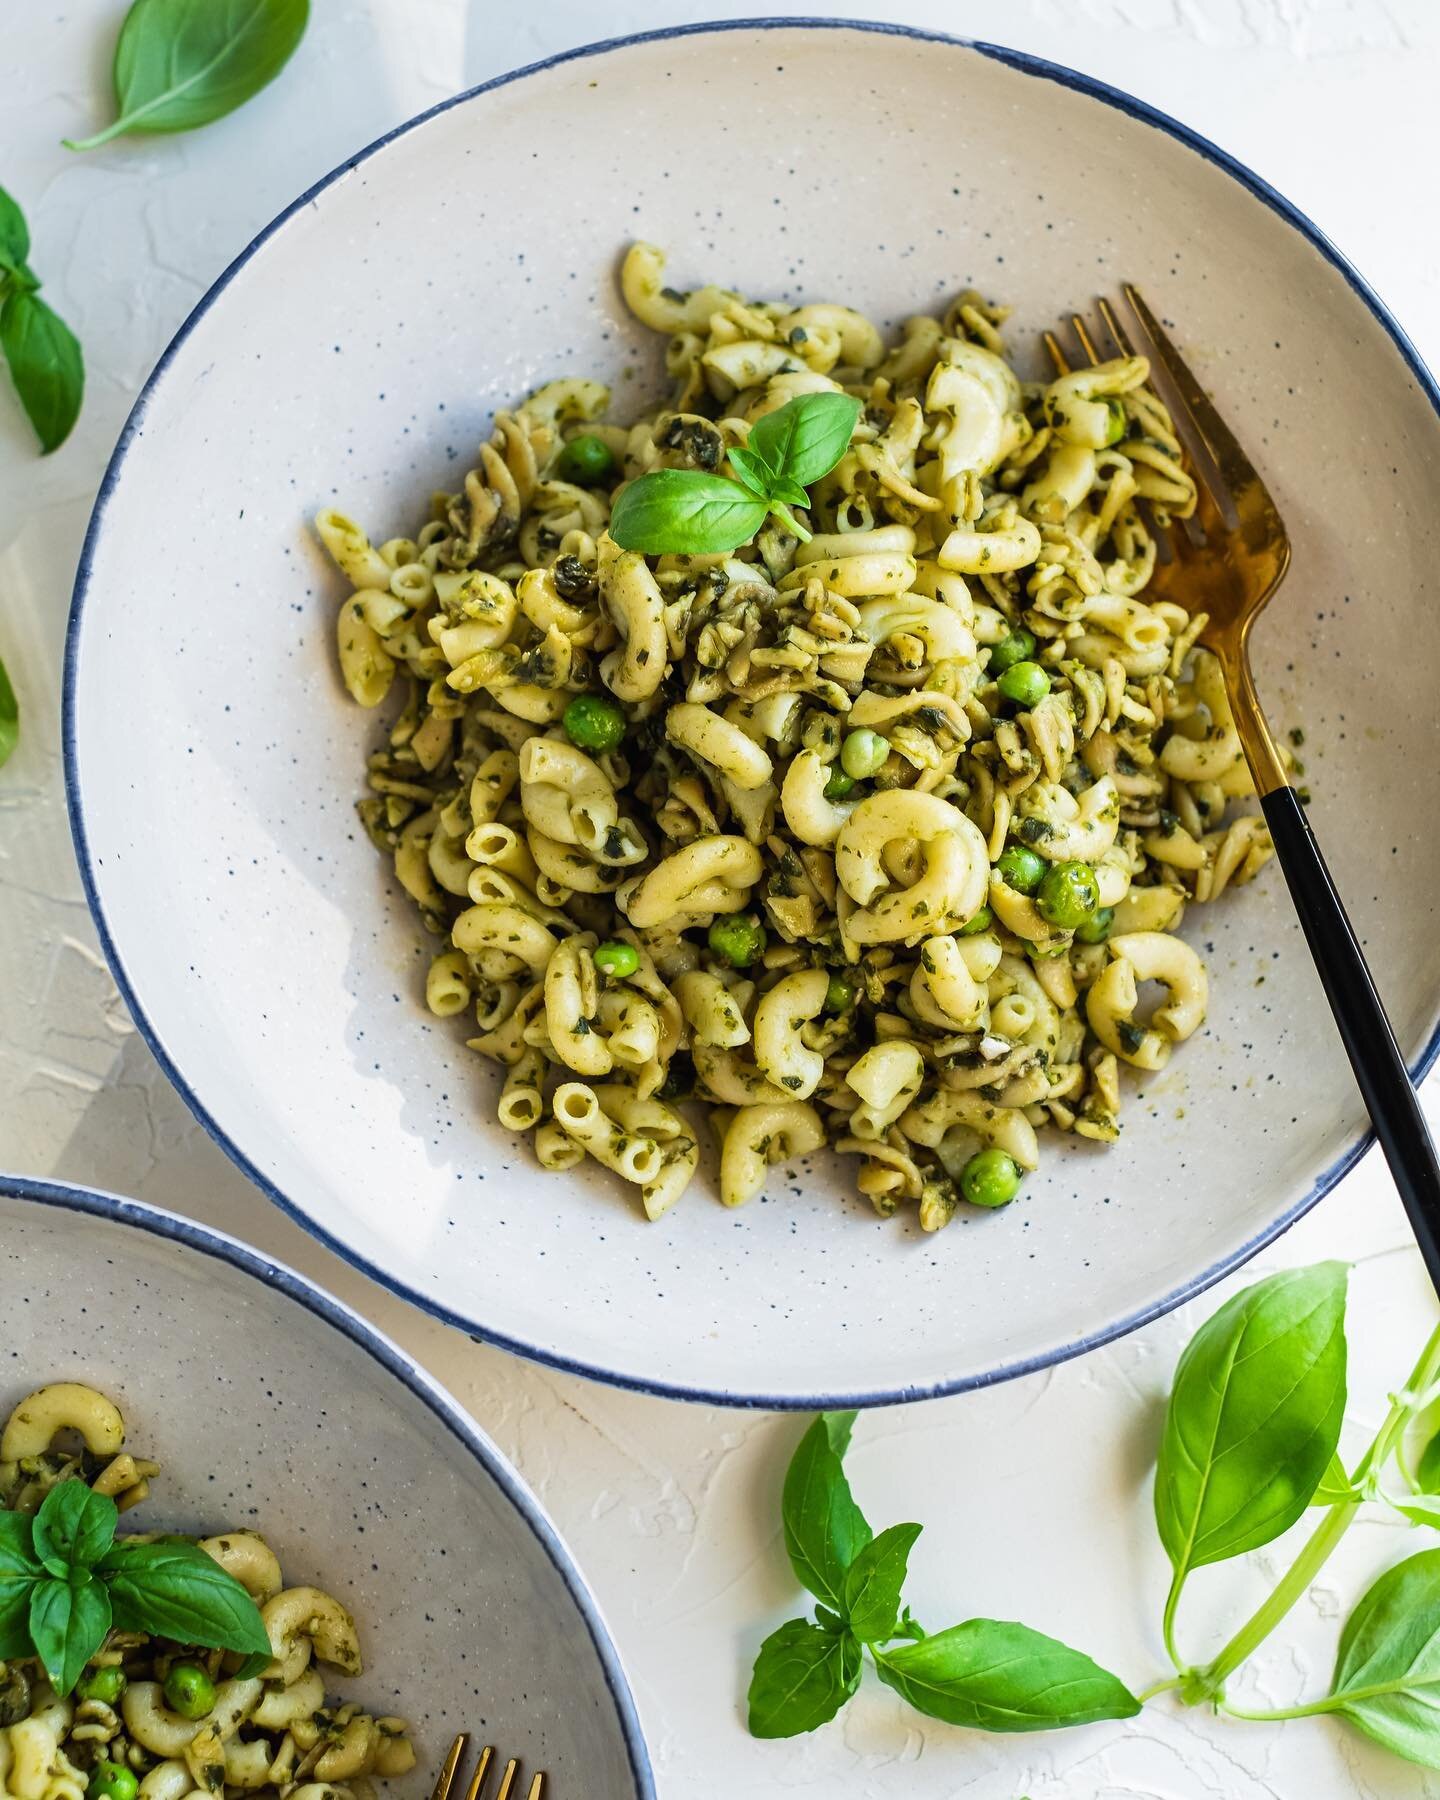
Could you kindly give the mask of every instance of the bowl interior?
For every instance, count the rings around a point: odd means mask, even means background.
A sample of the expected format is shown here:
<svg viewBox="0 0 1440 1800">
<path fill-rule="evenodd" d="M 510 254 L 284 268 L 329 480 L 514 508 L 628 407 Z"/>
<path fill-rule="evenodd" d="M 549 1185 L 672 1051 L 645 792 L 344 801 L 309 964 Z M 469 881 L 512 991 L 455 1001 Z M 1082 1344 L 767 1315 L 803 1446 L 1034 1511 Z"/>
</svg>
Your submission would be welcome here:
<svg viewBox="0 0 1440 1800">
<path fill-rule="evenodd" d="M 345 1678 L 345 1697 L 411 1718 L 420 1762 L 413 1774 L 383 1788 L 400 1800 L 426 1793 L 455 1732 L 484 1732 L 528 1767 L 550 1770 L 556 1791 L 628 1800 L 653 1790 L 632 1769 L 619 1709 L 630 1704 L 607 1642 L 602 1654 L 592 1611 L 582 1613 L 567 1556 L 494 1447 L 472 1448 L 479 1435 L 422 1382 L 374 1354 L 380 1341 L 329 1300 L 317 1302 L 349 1325 L 338 1326 L 295 1295 L 314 1292 L 287 1271 L 267 1286 L 260 1259 L 192 1226 L 178 1243 L 164 1214 L 104 1199 L 136 1223 L 73 1210 L 98 1203 L 65 1190 L 0 1192 L 0 1298 L 7 1324 L 0 1416 L 43 1381 L 88 1381 L 115 1399 L 126 1421 L 129 1446 L 163 1465 L 150 1499 L 126 1521 L 131 1528 L 213 1532 L 228 1526 L 259 1530 L 275 1549 L 288 1582 L 330 1590 L 356 1615 L 366 1667 L 362 1678 Z"/>
<path fill-rule="evenodd" d="M 668 247 L 677 284 L 716 279 L 753 294 L 850 301 L 889 326 L 972 283 L 1016 307 L 1009 338 L 1033 365 L 1038 329 L 1124 279 L 1138 280 L 1177 333 L 1270 482 L 1295 540 L 1294 570 L 1260 631 L 1259 680 L 1278 731 L 1302 728 L 1313 815 L 1409 1057 L 1429 1043 L 1440 989 L 1440 838 L 1419 826 L 1431 772 L 1431 674 L 1440 653 L 1435 514 L 1426 485 L 1440 439 L 1432 404 L 1363 298 L 1309 239 L 1214 160 L 1140 116 L 1062 82 L 954 43 L 847 28 L 747 28 L 634 42 L 554 64 L 459 101 L 365 157 L 297 208 L 200 308 L 148 391 L 101 504 L 81 579 L 69 681 L 72 775 L 96 904 L 132 997 L 193 1103 L 256 1175 L 333 1244 L 424 1304 L 521 1348 L 624 1381 L 732 1399 L 880 1398 L 953 1386 L 1053 1357 L 1147 1314 L 1271 1230 L 1355 1151 L 1363 1116 L 1278 872 L 1186 921 L 1211 965 L 1213 1000 L 1206 1030 L 1131 1098 L 1119 1147 L 1054 1142 L 1020 1204 L 928 1238 L 904 1221 L 877 1222 L 838 1165 L 776 1171 L 766 1201 L 730 1215 L 702 1188 L 652 1226 L 605 1175 L 547 1176 L 494 1120 L 492 1079 L 420 1002 L 426 944 L 352 814 L 379 721 L 353 709 L 336 679 L 331 629 L 342 590 L 308 532 L 316 508 L 339 503 L 380 538 L 414 528 L 434 487 L 456 484 L 496 405 L 565 372 L 611 378 L 622 419 L 660 391 L 662 344 L 626 318 L 614 283 L 619 252 L 637 235 Z M 800 88 L 845 104 L 797 107 Z"/>
</svg>

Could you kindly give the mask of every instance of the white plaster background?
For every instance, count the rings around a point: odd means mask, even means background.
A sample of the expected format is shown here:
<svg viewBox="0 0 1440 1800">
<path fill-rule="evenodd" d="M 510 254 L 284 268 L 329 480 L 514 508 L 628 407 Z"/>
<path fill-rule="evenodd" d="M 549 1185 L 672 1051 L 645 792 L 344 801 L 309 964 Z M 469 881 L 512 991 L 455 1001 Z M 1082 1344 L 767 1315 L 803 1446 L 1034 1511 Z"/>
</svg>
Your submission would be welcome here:
<svg viewBox="0 0 1440 1800">
<path fill-rule="evenodd" d="M 308 1271 L 410 1347 L 497 1438 L 550 1509 L 601 1599 L 632 1676 L 664 1800 L 799 1794 L 982 1800 L 1224 1800 L 1440 1797 L 1440 1778 L 1406 1767 L 1327 1721 L 1254 1727 L 1155 1704 L 1137 1721 L 1029 1738 L 983 1738 L 922 1721 L 872 1680 L 837 1725 L 788 1744 L 753 1743 L 743 1731 L 743 1689 L 754 1646 L 797 1602 L 778 1538 L 776 1500 L 796 1421 L 652 1401 L 539 1370 L 450 1332 L 384 1295 L 309 1240 L 248 1186 L 198 1129 L 133 1031 L 95 947 L 64 819 L 58 716 L 62 637 L 75 558 L 101 468 L 140 382 L 206 285 L 281 205 L 351 151 L 428 104 L 500 71 L 602 35 L 760 9 L 726 0 L 620 0 L 604 9 L 575 0 L 316 0 L 309 35 L 284 78 L 236 116 L 192 136 L 125 142 L 81 158 L 57 144 L 109 117 L 106 70 L 123 0 L 10 0 L 0 53 L 0 180 L 27 208 L 46 291 L 83 339 L 90 373 L 85 413 L 70 443 L 42 464 L 8 395 L 0 402 L 0 645 L 23 701 L 23 743 L 0 782 L 0 1167 L 106 1186 L 213 1222 Z M 1217 139 L 1300 203 L 1373 280 L 1433 364 L 1440 367 L 1440 242 L 1432 200 L 1440 147 L 1440 6 L 1425 0 L 911 0 L 886 16 L 995 39 L 1072 64 L 1146 97 Z M 929 1525 L 912 1563 L 916 1605 L 932 1626 L 978 1613 L 1023 1618 L 1085 1647 L 1140 1686 L 1162 1669 L 1156 1623 L 1165 1580 L 1149 1517 L 1148 1476 L 1160 1401 L 1179 1345 L 1226 1292 L 1079 1363 L 983 1394 L 873 1413 L 860 1422 L 850 1463 L 860 1497 L 878 1524 L 915 1516 Z M 1372 1423 L 1432 1323 L 1435 1309 L 1384 1170 L 1372 1156 L 1255 1269 L 1333 1255 L 1354 1259 L 1352 1383 L 1359 1420 Z M 1340 1616 L 1369 1574 L 1423 1543 L 1396 1525 L 1361 1526 L 1313 1593 L 1233 1691 L 1253 1704 L 1282 1704 L 1321 1690 Z M 1182 1615 L 1182 1638 L 1198 1650 L 1254 1601 L 1285 1560 L 1283 1545 L 1252 1564 L 1202 1573 Z"/>
</svg>

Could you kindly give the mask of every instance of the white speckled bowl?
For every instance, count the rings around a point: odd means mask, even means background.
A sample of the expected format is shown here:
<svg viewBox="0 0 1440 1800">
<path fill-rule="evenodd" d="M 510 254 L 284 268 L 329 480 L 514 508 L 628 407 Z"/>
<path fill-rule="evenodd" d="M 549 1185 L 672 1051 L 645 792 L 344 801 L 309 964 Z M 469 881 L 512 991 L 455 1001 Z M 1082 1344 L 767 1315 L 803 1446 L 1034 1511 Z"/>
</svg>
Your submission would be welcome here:
<svg viewBox="0 0 1440 1800">
<path fill-rule="evenodd" d="M 411 1719 L 420 1760 L 414 1774 L 378 1787 L 393 1800 L 426 1795 L 455 1732 L 469 1729 L 551 1776 L 554 1794 L 598 1800 L 653 1800 L 654 1787 L 629 1688 L 595 1603 L 544 1513 L 488 1437 L 390 1341 L 296 1273 L 209 1229 L 124 1198 L 30 1179 L 0 1176 L 0 1419 L 33 1387 L 58 1378 L 90 1382 L 112 1397 L 124 1414 L 130 1446 L 164 1465 L 133 1526 L 204 1532 L 239 1525 L 263 1532 L 291 1583 L 313 1582 L 337 1595 L 356 1615 L 366 1667 L 345 1695 Z"/>
<path fill-rule="evenodd" d="M 66 734 L 75 831 L 100 932 L 142 1029 L 198 1116 L 257 1182 L 327 1243 L 437 1315 L 547 1361 L 660 1392 L 766 1405 L 885 1401 L 985 1382 L 1072 1354 L 1152 1317 L 1236 1265 L 1313 1202 L 1360 1154 L 1366 1124 L 1278 873 L 1190 920 L 1214 974 L 1210 1024 L 1131 1105 L 1117 1149 L 1055 1142 L 1019 1204 L 927 1238 L 903 1219 L 879 1223 L 835 1168 L 776 1173 L 767 1202 L 727 1214 L 703 1187 L 652 1226 L 604 1175 L 546 1176 L 493 1120 L 490 1078 L 420 1001 L 427 944 L 351 813 L 377 722 L 351 708 L 333 668 L 332 619 L 341 588 L 307 529 L 314 509 L 337 500 L 382 538 L 401 529 L 466 465 L 495 405 L 566 371 L 615 377 L 622 412 L 659 389 L 661 345 L 625 316 L 614 285 L 619 252 L 637 234 L 669 246 L 677 283 L 717 279 L 754 293 L 849 300 L 891 323 L 973 282 L 1017 305 L 1013 342 L 1130 278 L 1167 314 L 1272 485 L 1295 537 L 1294 571 L 1259 635 L 1259 676 L 1278 728 L 1304 725 L 1315 818 L 1413 1065 L 1431 1059 L 1440 981 L 1440 834 L 1432 829 L 1440 539 L 1431 487 L 1440 452 L 1435 390 L 1394 324 L 1336 252 L 1265 185 L 1174 123 L 1095 83 L 1017 55 L 879 27 L 774 22 L 658 34 L 560 58 L 452 101 L 357 157 L 265 231 L 197 308 L 141 396 L 106 479 L 78 577 L 69 649 Z"/>
</svg>

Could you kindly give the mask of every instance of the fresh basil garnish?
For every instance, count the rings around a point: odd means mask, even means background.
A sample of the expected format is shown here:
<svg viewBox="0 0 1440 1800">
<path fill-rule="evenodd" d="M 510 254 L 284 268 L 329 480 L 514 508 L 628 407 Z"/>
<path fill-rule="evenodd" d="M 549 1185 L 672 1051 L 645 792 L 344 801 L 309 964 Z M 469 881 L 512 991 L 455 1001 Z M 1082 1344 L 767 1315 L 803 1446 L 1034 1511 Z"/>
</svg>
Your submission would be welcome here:
<svg viewBox="0 0 1440 1800">
<path fill-rule="evenodd" d="M 4 190 L 0 188 L 0 270 L 12 275 L 24 272 L 30 247 L 28 226 L 23 213 L 17 202 Z"/>
<path fill-rule="evenodd" d="M 19 714 L 18 701 L 3 661 L 0 661 L 0 767 L 6 762 L 15 749 L 19 734 Z"/>
<path fill-rule="evenodd" d="M 71 1692 L 91 1657 L 97 1652 L 112 1624 L 111 1598 L 103 1583 L 92 1578 L 87 1570 L 78 1570 L 71 1580 L 46 1576 L 32 1584 L 29 1609 L 29 1637 L 56 1693 L 63 1696 Z"/>
<path fill-rule="evenodd" d="M 873 1652 L 879 1677 L 919 1711 L 959 1726 L 995 1732 L 1026 1732 L 1135 1716 L 1141 1704 L 1123 1683 L 1084 1654 L 1023 1624 L 982 1619 L 968 1621 L 910 1644 Z"/>
<path fill-rule="evenodd" d="M 1167 1636 L 1181 1587 L 1192 1569 L 1266 1545 L 1300 1519 L 1336 1452 L 1346 1397 L 1346 1349 L 1343 1326 L 1348 1272 L 1344 1264 L 1326 1263 L 1272 1277 L 1238 1294 L 1196 1333 L 1180 1359 L 1170 1400 L 1155 1478 L 1155 1517 L 1173 1572 Z"/>
<path fill-rule="evenodd" d="M 783 1738 L 812 1730 L 832 1719 L 858 1687 L 862 1665 L 860 1646 L 853 1636 L 843 1631 L 836 1633 L 801 1619 L 789 1620 L 763 1642 L 757 1656 L 747 1698 L 748 1724 L 751 1734 L 759 1738 Z"/>
<path fill-rule="evenodd" d="M 63 141 L 72 150 L 89 150 L 128 132 L 176 132 L 194 129 L 224 116 L 255 95 L 281 72 L 302 38 L 308 19 L 308 0 L 135 0 L 126 16 L 116 47 L 113 74 L 118 116 L 112 124 L 87 139 Z"/>
<path fill-rule="evenodd" d="M 34 1520 L 32 1540 L 35 1557 L 53 1574 L 64 1580 L 71 1568 L 91 1569 L 112 1547 L 119 1512 L 113 1499 L 93 1492 L 84 1482 L 71 1480 L 55 1486 L 46 1497 Z"/>
<path fill-rule="evenodd" d="M 610 534 L 620 547 L 652 554 L 720 554 L 750 541 L 770 515 L 803 542 L 811 535 L 788 508 L 809 506 L 808 486 L 828 473 L 844 455 L 862 408 L 860 401 L 836 390 L 800 395 L 755 422 L 747 444 L 727 453 L 738 480 L 699 471 L 660 469 L 637 478 L 622 490 L 611 513 Z"/>
<path fill-rule="evenodd" d="M 1330 1697 L 1306 1710 L 1339 1712 L 1369 1736 L 1405 1759 L 1433 1768 L 1440 1767 L 1440 1549 L 1416 1554 L 1380 1576 L 1357 1604 L 1342 1631 Z"/>
<path fill-rule="evenodd" d="M 847 1446 L 854 1413 L 819 1416 L 804 1434 L 787 1471 L 782 1496 L 782 1523 L 785 1543 L 796 1577 L 815 1597 L 843 1615 L 846 1573 L 858 1553 L 872 1540 L 871 1528 L 854 1500 L 843 1467 L 841 1452 L 832 1447 L 836 1438 Z"/>
<path fill-rule="evenodd" d="M 805 489 L 828 473 L 845 453 L 863 407 L 860 400 L 834 390 L 802 395 L 762 416 L 753 427 L 745 446 L 777 476 Z"/>
<path fill-rule="evenodd" d="M 117 1626 L 124 1630 L 143 1631 L 189 1645 L 224 1649 L 271 1658 L 269 1637 L 252 1599 L 241 1585 L 196 1545 L 184 1540 L 168 1539 L 155 1542 L 118 1542 L 98 1567 L 110 1591 Z"/>
<path fill-rule="evenodd" d="M 1419 1491 L 1432 1494 L 1440 1494 L 1440 1431 L 1436 1431 L 1429 1439 L 1417 1462 L 1415 1472 L 1417 1486 Z"/>
<path fill-rule="evenodd" d="M 896 1634 L 903 1585 L 906 1577 L 909 1552 L 923 1528 L 911 1522 L 887 1528 L 856 1554 L 845 1573 L 844 1598 L 849 1627 L 861 1642 L 884 1642 Z"/>
<path fill-rule="evenodd" d="M 28 228 L 19 204 L 0 188 L 0 344 L 15 390 L 46 455 L 66 439 L 79 413 L 84 387 L 83 355 L 73 333 L 39 295 L 40 281 L 27 263 L 30 247 Z M 14 740 L 14 698 L 6 681 L 0 696 L 0 762 L 8 752 L 4 743 L 4 697 L 9 694 L 11 722 L 10 745 Z"/>
<path fill-rule="evenodd" d="M 112 1627 L 164 1637 L 179 1644 L 232 1651 L 246 1657 L 241 1671 L 258 1675 L 272 1660 L 272 1649 L 260 1613 L 244 1588 L 192 1541 L 175 1538 L 154 1541 L 114 1540 L 118 1511 L 114 1501 L 75 1479 L 53 1486 L 34 1516 L 0 1510 L 0 1660 L 37 1655 L 58 1695 L 68 1694 Z"/>
<path fill-rule="evenodd" d="M 45 1573 L 32 1549 L 33 1519 L 27 1515 L 0 1511 L 0 1660 L 30 1655 L 29 1614 L 31 1591 Z"/>
<path fill-rule="evenodd" d="M 786 1737 L 814 1729 L 833 1718 L 859 1685 L 865 1649 L 883 1680 L 928 1714 L 983 1729 L 1017 1731 L 1132 1716 L 1140 1704 L 1122 1683 L 1080 1652 L 1021 1625 L 976 1619 L 929 1637 L 901 1601 L 909 1554 L 922 1529 L 915 1523 L 891 1526 L 876 1537 L 854 1500 L 843 1467 L 856 1414 L 846 1412 L 818 1415 L 804 1433 L 789 1465 L 781 1502 L 785 1542 L 796 1576 L 820 1601 L 813 1621 L 792 1618 L 764 1639 L 755 1662 L 748 1694 L 748 1727 L 756 1737 Z"/>
<path fill-rule="evenodd" d="M 1332 1457 L 1308 1504 L 1312 1507 L 1325 1507 L 1359 1498 L 1338 1452 Z"/>
<path fill-rule="evenodd" d="M 768 505 L 739 484 L 722 476 L 695 471 L 661 470 L 640 477 L 623 490 L 612 513 L 609 532 L 620 547 L 655 554 L 707 554 L 732 549 L 750 540 L 764 523 Z"/>
</svg>

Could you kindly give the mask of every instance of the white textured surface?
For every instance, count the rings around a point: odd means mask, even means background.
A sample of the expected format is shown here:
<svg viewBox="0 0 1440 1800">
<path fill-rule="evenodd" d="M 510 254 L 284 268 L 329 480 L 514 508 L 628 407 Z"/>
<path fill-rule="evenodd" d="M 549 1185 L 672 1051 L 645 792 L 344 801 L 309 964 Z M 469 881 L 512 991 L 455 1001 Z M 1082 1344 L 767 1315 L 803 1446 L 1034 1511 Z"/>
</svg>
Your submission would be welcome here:
<svg viewBox="0 0 1440 1800">
<path fill-rule="evenodd" d="M 202 1137 L 130 1028 L 94 947 L 65 830 L 58 743 L 59 652 L 74 561 L 100 468 L 136 389 L 178 322 L 217 273 L 277 208 L 356 146 L 455 89 L 592 36 L 753 8 L 624 4 L 600 14 L 571 0 L 525 10 L 456 0 L 327 0 L 287 77 L 241 113 L 194 137 L 122 144 L 80 160 L 56 140 L 103 115 L 108 39 L 122 8 L 107 0 L 33 0 L 12 23 L 0 179 L 26 206 L 49 295 L 82 336 L 91 368 L 86 414 L 69 446 L 41 465 L 11 404 L 0 408 L 0 643 L 25 706 L 25 739 L 0 784 L 0 1166 L 112 1187 L 215 1222 L 306 1269 L 407 1344 L 489 1428 L 545 1500 L 603 1602 L 630 1668 L 666 1800 L 791 1793 L 1084 1800 L 1440 1795 L 1440 1785 L 1321 1721 L 1263 1728 L 1175 1712 L 1163 1701 L 1129 1724 L 1029 1739 L 985 1739 L 925 1725 L 874 1685 L 828 1730 L 790 1745 L 752 1744 L 740 1725 L 745 1674 L 756 1643 L 796 1600 L 777 1540 L 775 1501 L 794 1422 L 672 1406 L 547 1374 L 462 1340 L 379 1293 L 289 1226 Z M 909 21 L 992 37 L 1066 61 L 1144 95 L 1220 140 L 1308 210 L 1376 283 L 1432 362 L 1440 362 L 1440 248 L 1413 205 L 1440 150 L 1432 90 L 1440 60 L 1440 16 L 1428 0 L 1022 0 L 1007 7 L 911 0 Z M 1078 1364 L 989 1393 L 868 1416 L 850 1460 L 859 1495 L 879 1523 L 914 1515 L 930 1525 L 913 1561 L 916 1607 L 933 1626 L 977 1612 L 1022 1617 L 1086 1647 L 1139 1685 L 1161 1671 L 1155 1622 L 1164 1580 L 1148 1517 L 1148 1474 L 1158 1403 L 1179 1343 L 1212 1301 Z M 1434 1309 L 1383 1169 L 1370 1159 L 1260 1266 L 1338 1254 L 1356 1260 L 1353 1384 L 1358 1417 L 1371 1419 L 1429 1327 Z M 1278 1704 L 1320 1690 L 1339 1617 L 1369 1571 L 1421 1544 L 1395 1526 L 1361 1527 L 1307 1604 L 1234 1691 Z M 1182 1616 L 1182 1641 L 1201 1651 L 1284 1561 L 1202 1574 Z"/>
</svg>

